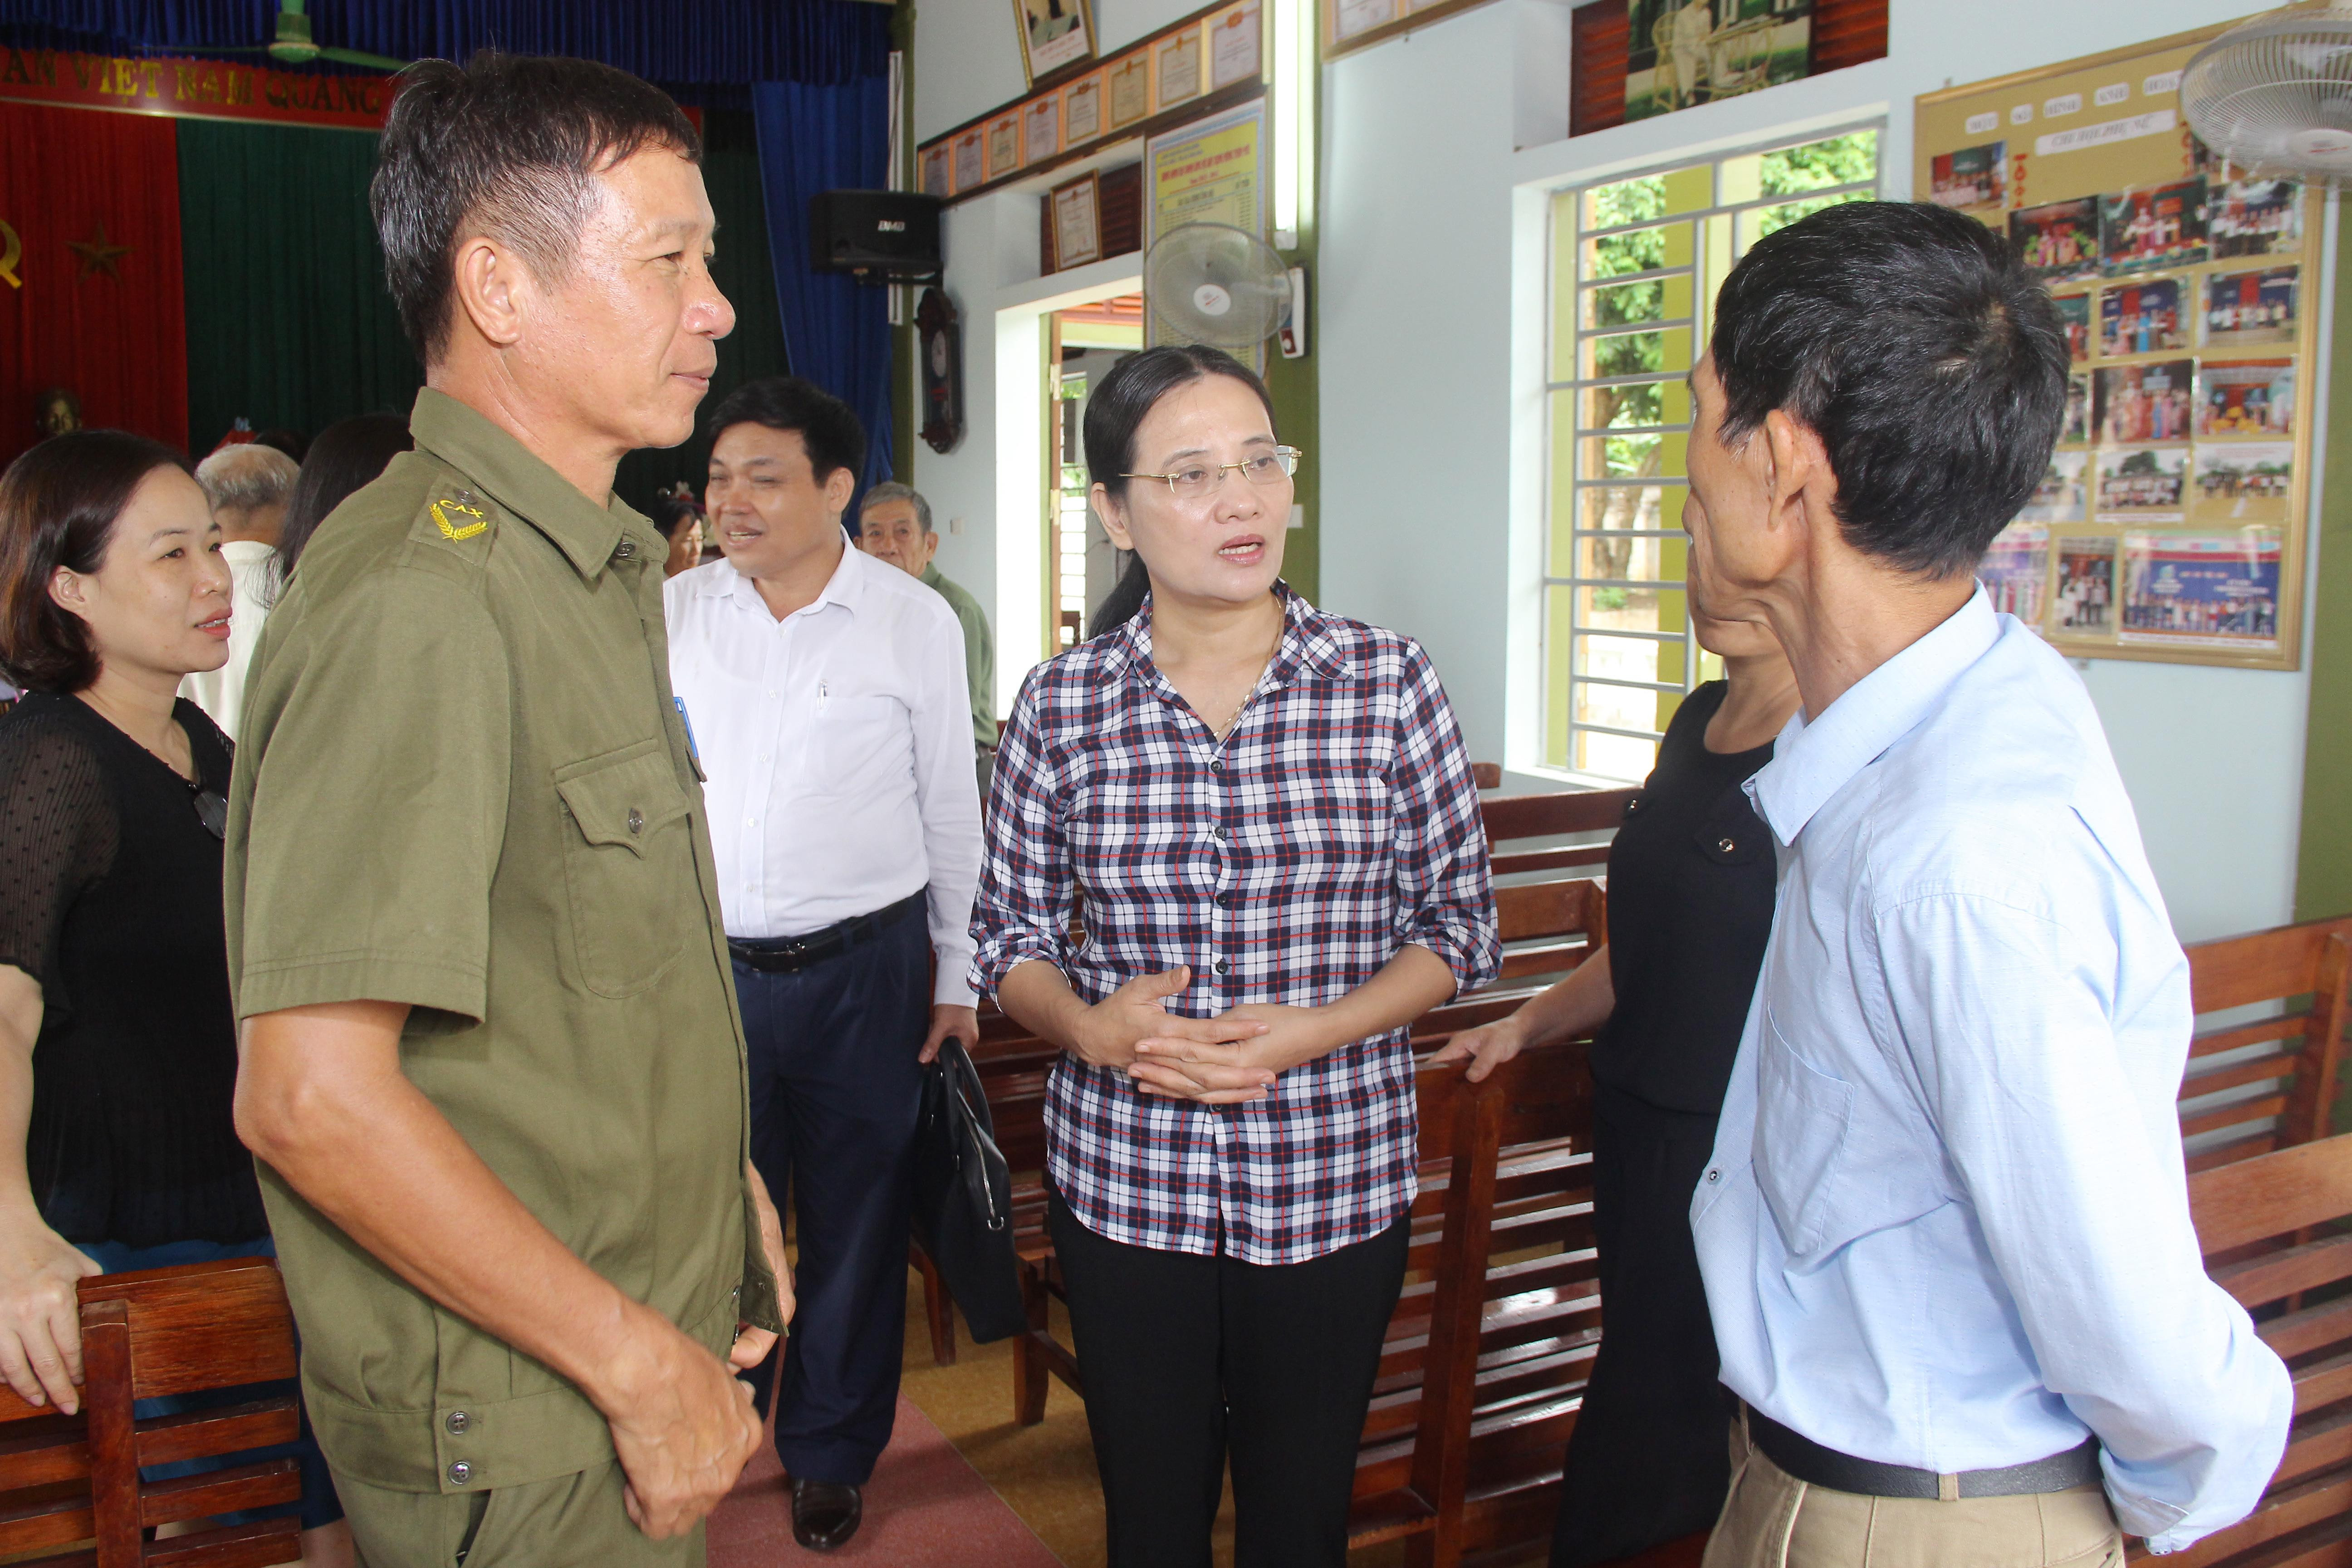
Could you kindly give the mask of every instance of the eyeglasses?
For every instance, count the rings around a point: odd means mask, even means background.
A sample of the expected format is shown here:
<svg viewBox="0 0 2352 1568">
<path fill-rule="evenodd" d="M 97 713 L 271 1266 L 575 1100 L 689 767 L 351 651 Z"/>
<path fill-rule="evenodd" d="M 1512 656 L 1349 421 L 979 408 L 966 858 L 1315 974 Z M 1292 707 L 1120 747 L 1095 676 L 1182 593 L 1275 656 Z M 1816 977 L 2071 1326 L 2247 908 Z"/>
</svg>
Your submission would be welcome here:
<svg viewBox="0 0 2352 1568">
<path fill-rule="evenodd" d="M 1220 486 L 1225 473 L 1238 469 L 1253 485 L 1272 485 L 1294 476 L 1303 453 L 1297 448 L 1283 446 L 1242 461 L 1223 465 L 1192 464 L 1173 473 L 1129 473 L 1119 476 L 1129 479 L 1152 479 L 1165 482 L 1176 500 L 1196 500 L 1206 496 Z"/>
</svg>

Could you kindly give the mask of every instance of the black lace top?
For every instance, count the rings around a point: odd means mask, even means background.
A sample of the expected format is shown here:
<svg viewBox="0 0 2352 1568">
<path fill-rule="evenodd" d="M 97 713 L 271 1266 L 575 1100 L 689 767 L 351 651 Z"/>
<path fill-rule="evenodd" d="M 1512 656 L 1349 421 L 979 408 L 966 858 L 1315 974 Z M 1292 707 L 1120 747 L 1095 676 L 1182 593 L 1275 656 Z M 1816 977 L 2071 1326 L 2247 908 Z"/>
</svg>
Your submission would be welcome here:
<svg viewBox="0 0 2352 1568">
<path fill-rule="evenodd" d="M 33 1195 L 47 1223 L 68 1239 L 146 1247 L 178 1240 L 247 1241 L 268 1232 L 252 1163 L 231 1124 L 236 1056 L 222 916 L 223 846 L 200 819 L 189 782 L 77 698 L 33 693 L 0 719 L 0 959 L 41 981 L 45 1012 L 34 1055 L 34 1097 L 26 1152 Z M 231 744 L 197 707 L 181 700 L 175 717 L 190 736 L 200 787 L 227 793 Z"/>
</svg>

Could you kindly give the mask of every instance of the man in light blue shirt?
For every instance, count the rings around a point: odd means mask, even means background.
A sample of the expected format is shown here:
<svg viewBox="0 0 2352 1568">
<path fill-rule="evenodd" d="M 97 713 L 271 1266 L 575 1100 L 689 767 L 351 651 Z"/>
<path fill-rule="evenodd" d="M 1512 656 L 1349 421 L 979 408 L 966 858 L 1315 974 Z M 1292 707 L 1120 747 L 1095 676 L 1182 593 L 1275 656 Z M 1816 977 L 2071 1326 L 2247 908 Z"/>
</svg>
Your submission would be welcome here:
<svg viewBox="0 0 2352 1568">
<path fill-rule="evenodd" d="M 2192 1027 L 2188 973 L 2093 706 L 2067 664 L 2013 617 L 1993 613 L 1971 570 L 2046 467 L 2067 390 L 2067 346 L 2053 309 L 2003 241 L 1972 220 L 1937 207 L 1864 202 L 1826 209 L 1759 242 L 1726 279 L 1695 391 L 1686 510 L 1693 600 L 1713 616 L 1768 623 L 1795 665 L 1804 704 L 1748 789 L 1780 847 L 1776 923 L 1692 1222 L 1727 1385 L 1741 1398 L 1733 1485 L 1706 1566 L 2121 1564 L 2120 1528 L 2168 1552 L 2239 1520 L 2253 1506 L 2281 1457 L 2293 1403 L 2287 1373 L 2240 1308 L 2205 1276 L 2190 1220 L 2175 1101 Z"/>
</svg>

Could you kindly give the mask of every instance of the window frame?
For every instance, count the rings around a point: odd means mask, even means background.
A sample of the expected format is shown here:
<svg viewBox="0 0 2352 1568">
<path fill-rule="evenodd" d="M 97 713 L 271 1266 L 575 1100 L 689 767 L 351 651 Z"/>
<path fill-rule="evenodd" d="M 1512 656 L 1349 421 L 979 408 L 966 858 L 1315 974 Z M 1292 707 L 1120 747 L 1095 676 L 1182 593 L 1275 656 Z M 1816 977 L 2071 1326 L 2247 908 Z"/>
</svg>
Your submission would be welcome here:
<svg viewBox="0 0 2352 1568">
<path fill-rule="evenodd" d="M 1887 177 L 1887 117 L 1881 112 L 1553 185 L 1546 195 L 1542 392 L 1545 402 L 1541 542 L 1537 562 L 1540 721 L 1538 756 L 1543 773 L 1613 783 L 1641 782 L 1580 763 L 1580 736 L 1595 735 L 1647 742 L 1653 760 L 1663 731 L 1580 719 L 1580 699 L 1585 687 L 1681 698 L 1711 676 L 1689 625 L 1686 599 L 1680 632 L 1589 625 L 1584 604 L 1589 592 L 1608 589 L 1686 594 L 1686 579 L 1589 576 L 1585 548 L 1590 541 L 1658 542 L 1661 551 L 1687 536 L 1662 512 L 1657 529 L 1588 529 L 1583 497 L 1594 489 L 1687 489 L 1681 475 L 1629 476 L 1583 472 L 1584 448 L 1614 434 L 1687 437 L 1690 420 L 1630 426 L 1586 426 L 1588 395 L 1599 388 L 1671 384 L 1673 370 L 1608 375 L 1559 374 L 1590 369 L 1589 345 L 1641 332 L 1688 331 L 1692 363 L 1704 351 L 1721 272 L 1744 254 L 1745 214 L 1824 197 L 1884 200 Z M 1725 170 L 1737 162 L 1865 132 L 1876 133 L 1873 177 L 1806 190 L 1725 200 Z M 1706 205 L 1602 227 L 1584 227 L 1591 193 L 1643 180 L 1685 178 L 1703 168 L 1708 180 Z M 1582 277 L 1583 248 L 1590 241 L 1672 224 L 1689 224 L 1692 241 L 1687 263 L 1606 277 Z M 1681 680 L 1588 675 L 1578 668 L 1579 637 L 1621 637 L 1674 646 L 1680 653 Z M 1656 280 L 1670 290 L 1674 279 L 1690 279 L 1687 314 L 1587 328 L 1587 297 L 1604 288 Z M 1729 226 L 1719 254 L 1708 233 L 1714 222 Z M 1564 421 L 1555 411 L 1564 396 L 1570 411 Z"/>
</svg>

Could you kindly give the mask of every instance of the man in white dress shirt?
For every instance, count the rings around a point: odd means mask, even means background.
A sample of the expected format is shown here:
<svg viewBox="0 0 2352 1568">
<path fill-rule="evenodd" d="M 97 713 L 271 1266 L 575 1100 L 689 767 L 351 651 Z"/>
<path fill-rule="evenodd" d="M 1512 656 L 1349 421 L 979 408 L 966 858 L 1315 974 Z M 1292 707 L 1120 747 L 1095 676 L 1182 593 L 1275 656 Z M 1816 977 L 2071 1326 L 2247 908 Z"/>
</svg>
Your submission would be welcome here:
<svg viewBox="0 0 2352 1568">
<path fill-rule="evenodd" d="M 2173 1552 L 2246 1514 L 2281 1456 L 2293 1402 L 2287 1374 L 2239 1306 L 2206 1277 L 2189 1218 L 2176 1100 L 2192 1026 L 2187 970 L 2094 708 L 2064 658 L 1989 602 L 1972 570 L 2044 472 L 2065 401 L 2069 352 L 2053 308 L 2001 237 L 1940 206 L 1861 202 L 1825 209 L 1757 243 L 1721 288 L 1709 354 L 1695 371 L 1686 525 L 1693 600 L 1711 616 L 1769 624 L 1795 667 L 1803 702 L 1748 790 L 1780 847 L 1776 921 L 1692 1223 L 1727 1386 L 1741 1399 L 1732 1489 L 1706 1554 L 1707 1568 L 2121 1566 L 2120 1529 Z"/>
<path fill-rule="evenodd" d="M 862 1518 L 861 1489 L 890 1436 L 899 1380 L 908 1233 L 908 1156 L 918 1120 L 921 1069 L 949 1035 L 977 1042 L 969 928 L 982 848 L 961 630 L 949 604 L 912 576 L 850 545 L 841 523 L 864 453 L 864 434 L 848 406 L 802 379 L 776 377 L 739 387 L 714 409 L 707 510 L 725 559 L 676 575 L 664 589 L 673 680 L 704 769 L 719 891 L 748 1043 L 753 1161 L 780 1201 L 788 1185 L 796 1214 L 798 1312 L 784 1352 L 758 1376 L 761 1408 L 775 1380 L 777 1447 L 792 1479 L 795 1539 L 821 1551 L 846 1542 Z"/>
<path fill-rule="evenodd" d="M 195 475 L 223 531 L 222 555 L 231 569 L 233 584 L 229 659 L 220 669 L 185 676 L 179 691 L 204 710 L 234 740 L 239 729 L 246 677 L 278 585 L 278 548 L 287 505 L 299 469 L 294 459 L 277 448 L 250 442 L 217 449 L 196 467 Z"/>
</svg>

